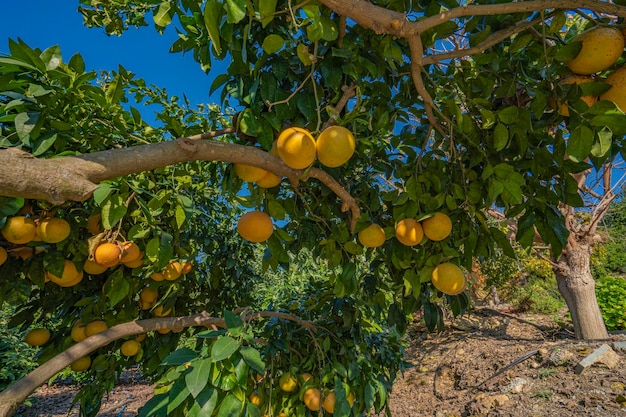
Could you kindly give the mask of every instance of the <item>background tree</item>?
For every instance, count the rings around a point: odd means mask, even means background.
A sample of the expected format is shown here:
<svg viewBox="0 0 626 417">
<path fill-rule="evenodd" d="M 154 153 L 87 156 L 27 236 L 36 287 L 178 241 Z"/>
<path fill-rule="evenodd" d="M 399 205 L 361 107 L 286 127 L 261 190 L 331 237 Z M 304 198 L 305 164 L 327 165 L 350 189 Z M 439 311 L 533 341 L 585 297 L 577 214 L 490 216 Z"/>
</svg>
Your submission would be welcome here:
<svg viewBox="0 0 626 417">
<path fill-rule="evenodd" d="M 599 168 L 622 152 L 625 115 L 607 100 L 589 107 L 580 99 L 584 87 L 560 84 L 570 70 L 563 64 L 577 55 L 582 44 L 570 40 L 587 26 L 620 23 L 626 8 L 612 3 L 571 0 L 462 5 L 455 2 L 363 1 L 324 0 L 317 2 L 214 0 L 202 3 L 182 0 L 161 2 L 80 3 L 86 22 L 120 35 L 128 25 L 144 25 L 149 11 L 158 31 L 174 23 L 181 34 L 171 51 L 192 53 L 206 72 L 214 59 L 231 59 L 226 73 L 217 75 L 211 87 L 237 108 L 237 117 L 216 106 L 194 112 L 174 103 L 159 90 L 147 88 L 123 68 L 99 78 L 88 72 L 78 54 L 63 64 L 58 47 L 40 50 L 12 41 L 9 56 L 0 58 L 3 108 L 0 160 L 0 194 L 7 196 L 2 209 L 5 217 L 21 212 L 39 220 L 57 213 L 71 223 L 73 236 L 25 260 L 11 259 L 2 267 L 9 276 L 30 276 L 30 280 L 13 280 L 2 285 L 18 288 L 26 301 L 12 324 L 26 324 L 45 318 L 37 306 L 46 305 L 55 316 L 105 319 L 109 325 L 127 322 L 69 347 L 68 335 L 57 334 L 40 359 L 67 348 L 34 374 L 0 394 L 0 403 L 9 411 L 37 385 L 82 355 L 94 352 L 92 368 L 101 380 L 112 381 L 115 371 L 124 366 L 109 343 L 135 333 L 209 325 L 218 329 L 205 332 L 190 329 L 196 344 L 167 355 L 178 344 L 180 333 L 151 336 L 142 361 L 148 373 L 164 375 L 159 393 L 146 407 L 144 415 L 210 415 L 215 409 L 222 413 L 260 415 L 261 409 L 305 416 L 307 411 L 300 398 L 323 397 L 333 388 L 337 398 L 336 415 L 356 415 L 373 407 L 382 410 L 401 357 L 395 332 L 385 333 L 381 325 L 404 332 L 409 315 L 420 308 L 430 329 L 442 326 L 445 306 L 460 314 L 469 302 L 464 294 L 444 295 L 431 284 L 434 269 L 444 262 L 470 267 L 475 256 L 489 257 L 497 247 L 514 254 L 505 233 L 488 224 L 486 210 L 495 207 L 512 219 L 519 218 L 517 241 L 530 247 L 536 230 L 558 258 L 570 239 L 560 208 L 584 206 L 576 176 L 594 166 Z M 213 302 L 230 310 L 247 302 L 245 284 L 249 246 L 236 239 L 223 241 L 239 205 L 263 209 L 278 221 L 266 245 L 265 265 L 284 269 L 304 247 L 328 266 L 328 285 L 310 294 L 296 316 L 278 311 L 255 314 L 245 310 L 214 317 Z M 61 289 L 45 282 L 44 270 L 60 276 L 67 259 L 81 265 L 92 253 L 83 228 L 89 215 L 99 211 L 105 232 L 96 239 L 133 238 L 145 250 L 144 267 L 109 269 L 102 280 L 93 277 L 71 289 L 72 297 L 59 297 Z M 356 154 L 343 166 L 293 170 L 269 152 L 276 136 L 287 126 L 303 126 L 316 134 L 333 123 L 349 128 L 357 138 Z M 406 218 L 424 220 L 444 211 L 453 222 L 452 234 L 441 241 L 426 239 L 408 247 L 394 237 L 395 225 Z M 265 190 L 248 183 L 244 192 L 230 165 L 197 161 L 219 161 L 254 165 L 289 179 L 279 186 Z M 172 263 L 201 259 L 192 279 L 153 284 L 149 277 Z M 138 291 L 147 283 L 158 295 L 157 307 L 183 317 L 133 321 L 148 314 L 137 308 Z M 373 223 L 383 225 L 387 239 L 379 248 L 363 248 L 353 235 Z M 300 382 L 298 396 L 275 388 L 274 380 L 285 372 L 310 371 L 314 378 Z M 163 126 L 148 126 L 129 99 L 162 106 L 157 116 Z M 578 337 L 604 337 L 606 329 L 573 313 Z M 102 383 L 83 388 L 84 414 L 95 415 Z M 584 95 L 608 90 L 601 81 L 585 87 Z M 259 407 L 249 396 L 253 391 L 272 399 Z M 565 117 L 556 104 L 567 101 L 572 112 Z M 580 308 L 597 305 L 594 297 L 586 297 Z M 586 291 L 575 283 L 567 289 L 574 294 Z M 261 329 L 249 324 L 256 320 L 267 320 Z M 307 352 L 298 361 L 290 352 Z M 235 298 L 229 288 L 245 290 Z M 27 204 L 22 198 L 49 201 Z M 569 9 L 585 16 L 574 20 Z"/>
</svg>

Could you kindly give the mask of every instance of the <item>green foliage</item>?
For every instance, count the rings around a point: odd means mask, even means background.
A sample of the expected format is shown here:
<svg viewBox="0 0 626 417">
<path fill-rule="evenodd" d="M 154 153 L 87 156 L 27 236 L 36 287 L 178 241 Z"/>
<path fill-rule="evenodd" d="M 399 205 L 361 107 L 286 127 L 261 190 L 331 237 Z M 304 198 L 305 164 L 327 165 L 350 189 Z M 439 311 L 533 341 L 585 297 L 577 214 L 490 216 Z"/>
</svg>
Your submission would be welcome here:
<svg viewBox="0 0 626 417">
<path fill-rule="evenodd" d="M 591 258 L 593 276 L 598 279 L 607 275 L 621 275 L 626 274 L 626 216 L 624 216 L 624 209 L 626 205 L 625 201 L 619 201 L 612 204 L 602 223 L 600 230 L 604 237 L 603 242 L 595 247 Z"/>
<path fill-rule="evenodd" d="M 23 339 L 23 332 L 19 332 L 9 328 L 8 323 L 14 313 L 14 308 L 6 305 L 0 309 L 0 356 L 1 360 L 0 373 L 0 391 L 5 389 L 8 385 L 22 377 L 35 368 L 37 365 L 36 357 L 37 349 L 31 347 L 26 344 Z"/>
<path fill-rule="evenodd" d="M 622 330 L 626 329 L 626 280 L 622 278 L 617 278 L 609 276 L 605 276 L 596 282 L 596 295 L 607 330 Z"/>
</svg>

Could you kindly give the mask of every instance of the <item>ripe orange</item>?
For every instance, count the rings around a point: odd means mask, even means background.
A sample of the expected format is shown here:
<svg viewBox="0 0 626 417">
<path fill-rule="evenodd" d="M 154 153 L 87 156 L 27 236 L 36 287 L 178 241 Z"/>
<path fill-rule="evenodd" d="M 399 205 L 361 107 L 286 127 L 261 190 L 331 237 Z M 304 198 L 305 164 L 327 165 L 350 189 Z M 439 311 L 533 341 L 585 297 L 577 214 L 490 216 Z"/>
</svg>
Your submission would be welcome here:
<svg viewBox="0 0 626 417">
<path fill-rule="evenodd" d="M 144 333 L 137 335 L 138 336 L 134 339 L 138 342 L 141 342 L 145 340 L 146 339 L 146 335 L 147 334 Z"/>
<path fill-rule="evenodd" d="M 396 238 L 403 244 L 407 246 L 414 246 L 418 244 L 422 241 L 424 234 L 421 224 L 415 220 L 411 218 L 406 218 L 399 221 L 396 227 L 395 232 Z"/>
<path fill-rule="evenodd" d="M 602 71 L 612 66 L 619 58 L 622 54 L 625 45 L 624 36 L 619 29 L 612 27 L 605 27 L 597 26 L 582 33 L 573 40 L 582 42 L 582 47 L 578 55 L 573 59 L 565 63 L 574 74 L 587 75 Z"/>
<path fill-rule="evenodd" d="M 38 347 L 43 345 L 49 341 L 51 335 L 49 330 L 44 328 L 38 328 L 31 330 L 26 334 L 25 339 L 26 343 L 32 346 Z"/>
<path fill-rule="evenodd" d="M 123 264 L 129 268 L 137 268 L 143 265 L 144 263 L 144 256 L 145 254 L 142 250 L 139 254 L 137 259 L 132 261 L 126 262 Z"/>
<path fill-rule="evenodd" d="M 127 263 L 132 262 L 138 260 L 141 253 L 140 249 L 135 243 L 130 241 L 126 241 L 123 245 L 122 255 L 119 261 L 123 263 Z"/>
<path fill-rule="evenodd" d="M 261 397 L 256 393 L 252 393 L 249 398 L 251 403 L 257 406 L 260 406 L 262 402 Z"/>
<path fill-rule="evenodd" d="M 118 264 L 120 260 L 122 253 L 121 249 L 117 243 L 105 242 L 107 243 L 101 243 L 96 249 L 94 253 L 94 259 L 97 264 L 108 267 L 112 267 Z"/>
<path fill-rule="evenodd" d="M 424 235 L 429 239 L 433 241 L 440 241 L 448 237 L 452 230 L 452 222 L 450 218 L 445 214 L 437 211 L 434 215 L 426 219 L 421 222 L 423 230 Z"/>
<path fill-rule="evenodd" d="M 615 71 L 606 78 L 605 82 L 611 86 L 611 88 L 599 96 L 599 100 L 605 100 L 612 101 L 621 111 L 626 112 L 626 66 L 623 66 Z"/>
<path fill-rule="evenodd" d="M 86 338 L 87 337 L 85 333 L 85 326 L 79 325 L 78 326 L 74 326 L 71 331 L 71 339 L 75 342 L 80 342 Z"/>
<path fill-rule="evenodd" d="M 68 222 L 63 219 L 54 217 L 42 220 L 36 228 L 36 236 L 42 241 L 46 243 L 57 243 L 66 239 L 70 235 L 71 228 Z"/>
<path fill-rule="evenodd" d="M 101 219 L 101 214 L 96 214 L 89 216 L 89 217 L 87 221 L 87 229 L 91 234 L 95 235 L 99 234 L 102 230 L 100 223 Z"/>
<path fill-rule="evenodd" d="M 84 357 L 80 358 L 75 361 L 71 364 L 71 368 L 73 371 L 80 372 L 85 371 L 89 369 L 91 365 L 91 359 L 88 355 Z"/>
<path fill-rule="evenodd" d="M 458 266 L 451 263 L 441 263 L 432 271 L 431 280 L 436 289 L 448 295 L 456 295 L 461 293 L 465 290 L 466 280 L 462 271 Z"/>
<path fill-rule="evenodd" d="M 169 333 L 171 330 L 167 328 L 165 328 L 157 330 L 157 332 L 164 335 L 165 334 Z"/>
<path fill-rule="evenodd" d="M 172 311 L 172 310 L 170 307 L 168 310 L 164 311 L 164 309 L 162 305 L 157 307 L 153 310 L 154 315 L 158 317 L 164 317 L 170 315 Z"/>
<path fill-rule="evenodd" d="M 239 220 L 237 226 L 238 233 L 246 240 L 252 242 L 262 242 L 270 238 L 273 232 L 273 224 L 271 218 L 266 213 L 259 211 L 250 211 L 242 216 Z"/>
<path fill-rule="evenodd" d="M 120 350 L 121 354 L 128 357 L 133 356 L 134 356 L 139 352 L 140 348 L 140 343 L 135 340 L 127 340 L 121 345 Z"/>
<path fill-rule="evenodd" d="M 264 188 L 272 188 L 278 185 L 279 185 L 282 180 L 282 177 L 278 176 L 271 172 L 267 171 L 267 173 L 260 179 L 256 181 L 256 183 L 259 187 Z"/>
<path fill-rule="evenodd" d="M 385 241 L 386 237 L 384 229 L 380 226 L 376 224 L 372 224 L 365 228 L 361 230 L 358 234 L 358 239 L 360 243 L 364 246 L 373 248 L 381 246 Z"/>
<path fill-rule="evenodd" d="M 249 182 L 254 182 L 258 181 L 264 177 L 268 172 L 264 169 L 249 165 L 236 163 L 234 165 L 234 169 L 237 176 L 244 181 Z"/>
<path fill-rule="evenodd" d="M 162 274 L 165 279 L 171 281 L 178 279 L 182 273 L 182 266 L 179 262 L 175 261 L 171 262 L 163 269 Z"/>
<path fill-rule="evenodd" d="M 159 282 L 165 280 L 165 278 L 162 273 L 157 272 L 150 274 L 150 279 L 152 279 L 154 281 Z"/>
<path fill-rule="evenodd" d="M 86 260 L 83 266 L 83 271 L 91 275 L 99 275 L 103 273 L 108 269 L 106 266 L 102 266 L 88 259 L 89 260 Z"/>
<path fill-rule="evenodd" d="M 8 258 L 8 252 L 2 247 L 0 247 L 0 265 L 4 264 Z"/>
<path fill-rule="evenodd" d="M 341 126 L 330 126 L 321 132 L 317 139 L 316 143 L 317 157 L 320 163 L 328 167 L 339 167 L 348 161 L 354 153 L 355 149 L 355 138 L 349 130 Z"/>
<path fill-rule="evenodd" d="M 334 410 L 336 402 L 336 396 L 334 391 L 330 391 L 325 397 L 323 403 L 323 407 L 325 411 L 331 414 L 334 413 Z M 354 395 L 351 391 L 347 396 L 347 400 L 351 408 L 354 403 Z"/>
<path fill-rule="evenodd" d="M 138 300 L 138 305 L 141 310 L 150 310 L 156 304 L 153 302 L 148 302 L 141 299 Z"/>
<path fill-rule="evenodd" d="M 302 373 L 300 376 L 302 383 L 306 383 L 308 380 L 312 378 L 312 375 L 309 373 Z"/>
<path fill-rule="evenodd" d="M 560 84 L 582 84 L 594 81 L 593 78 L 586 76 L 571 76 L 564 79 Z M 594 96 L 581 96 L 580 99 L 584 102 L 590 107 L 599 99 Z M 566 101 L 559 106 L 559 114 L 566 117 L 569 116 L 569 108 Z"/>
<path fill-rule="evenodd" d="M 316 155 L 316 144 L 314 139 L 308 130 L 297 127 L 290 127 L 283 130 L 279 135 L 276 142 L 278 154 L 285 164 L 294 169 L 304 169 L 308 167 L 314 162 Z"/>
<path fill-rule="evenodd" d="M 48 271 L 47 270 L 46 274 L 49 280 L 63 287 L 70 287 L 76 285 L 82 281 L 83 275 L 83 271 L 78 271 L 75 264 L 69 260 L 65 260 L 63 272 L 61 278 L 55 275 Z"/>
<path fill-rule="evenodd" d="M 104 321 L 100 320 L 96 320 L 89 323 L 85 326 L 85 333 L 86 337 L 90 337 L 91 336 L 102 332 L 108 329 L 107 325 Z"/>
<path fill-rule="evenodd" d="M 308 408 L 312 411 L 319 411 L 321 407 L 321 391 L 316 388 L 310 388 L 305 391 L 303 398 L 305 404 L 307 408 Z"/>
<path fill-rule="evenodd" d="M 289 372 L 285 372 L 279 379 L 279 386 L 283 391 L 288 392 L 292 392 L 296 389 L 297 385 L 297 381 Z"/>
<path fill-rule="evenodd" d="M 140 295 L 140 299 L 145 302 L 150 303 L 155 303 L 158 297 L 158 292 L 150 287 L 146 287 L 141 290 Z"/>
<path fill-rule="evenodd" d="M 24 216 L 16 216 L 7 219 L 5 224 L 0 231 L 3 237 L 9 242 L 15 244 L 25 244 L 35 239 L 37 227 L 32 219 Z"/>
<path fill-rule="evenodd" d="M 182 270 L 181 271 L 183 275 L 185 275 L 192 271 L 192 264 L 189 262 L 184 262 L 182 266 Z"/>
</svg>

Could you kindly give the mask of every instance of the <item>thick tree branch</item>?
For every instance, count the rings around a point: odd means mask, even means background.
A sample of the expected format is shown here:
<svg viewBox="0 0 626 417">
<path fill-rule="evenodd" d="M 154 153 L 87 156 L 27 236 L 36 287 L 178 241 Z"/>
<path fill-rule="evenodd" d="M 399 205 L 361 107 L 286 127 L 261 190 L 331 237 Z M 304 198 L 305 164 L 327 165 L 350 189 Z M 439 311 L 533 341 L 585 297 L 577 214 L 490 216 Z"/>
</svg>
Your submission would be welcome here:
<svg viewBox="0 0 626 417">
<path fill-rule="evenodd" d="M 286 177 L 294 184 L 306 176 L 320 180 L 338 195 L 351 212 L 353 223 L 359 217 L 360 211 L 355 199 L 331 176 L 319 168 L 313 167 L 307 172 L 303 170 L 294 170 L 283 163 L 281 159 L 258 148 L 204 139 L 215 135 L 211 133 L 169 141 L 118 149 L 114 149 L 77 156 L 46 159 L 33 158 L 30 154 L 17 149 L 0 150 L 0 195 L 45 200 L 58 204 L 68 200 L 81 201 L 88 199 L 101 181 L 188 161 L 219 161 L 252 165 L 272 172 L 277 175 Z"/>
<path fill-rule="evenodd" d="M 7 417 L 40 386 L 76 360 L 89 354 L 97 349 L 124 337 L 136 335 L 147 332 L 168 329 L 179 332 L 188 327 L 195 327 L 200 326 L 209 327 L 213 326 L 225 328 L 226 324 L 223 318 L 211 317 L 206 311 L 191 316 L 155 318 L 135 321 L 116 325 L 101 333 L 92 336 L 72 346 L 46 362 L 16 382 L 0 393 L 0 417 Z M 267 311 L 252 313 L 243 316 L 242 320 L 247 321 L 273 317 L 285 320 L 293 321 L 308 329 L 316 329 L 316 325 L 312 322 L 300 318 L 291 314 Z"/>
</svg>

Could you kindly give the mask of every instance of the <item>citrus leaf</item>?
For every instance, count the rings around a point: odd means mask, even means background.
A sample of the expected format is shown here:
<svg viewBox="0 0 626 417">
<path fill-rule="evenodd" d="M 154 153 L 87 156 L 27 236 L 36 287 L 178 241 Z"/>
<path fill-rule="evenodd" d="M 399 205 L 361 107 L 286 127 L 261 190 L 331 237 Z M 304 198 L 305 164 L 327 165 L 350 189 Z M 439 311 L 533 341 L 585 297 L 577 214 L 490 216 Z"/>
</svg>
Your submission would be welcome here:
<svg viewBox="0 0 626 417">
<path fill-rule="evenodd" d="M 276 9 L 277 0 L 259 0 L 259 10 L 260 16 L 262 20 L 262 27 L 264 28 L 273 20 Z"/>
<path fill-rule="evenodd" d="M 242 401 L 238 399 L 233 393 L 227 395 L 225 399 L 221 402 L 220 408 L 218 412 L 217 417 L 240 417 L 243 407 Z"/>
<path fill-rule="evenodd" d="M 283 38 L 279 35 L 275 34 L 269 34 L 263 41 L 262 45 L 262 49 L 268 54 L 273 54 L 277 52 L 284 46 L 285 42 Z"/>
<path fill-rule="evenodd" d="M 176 366 L 181 365 L 185 363 L 193 361 L 198 356 L 196 352 L 188 348 L 181 348 L 169 354 L 161 363 L 161 365 L 167 365 Z"/>
<path fill-rule="evenodd" d="M 221 3 L 217 1 L 208 1 L 205 5 L 203 13 L 204 21 L 210 39 L 213 43 L 213 47 L 216 53 L 219 55 L 221 54 L 221 46 L 219 25 L 223 8 Z"/>
<path fill-rule="evenodd" d="M 264 374 L 265 370 L 265 364 L 262 359 L 259 352 L 255 349 L 251 347 L 241 347 L 240 352 L 241 356 L 248 365 L 249 366 L 260 374 Z"/>
<path fill-rule="evenodd" d="M 246 0 L 226 0 L 227 22 L 230 23 L 237 23 L 243 19 L 246 15 Z"/>
<path fill-rule="evenodd" d="M 203 390 L 208 382 L 207 376 L 209 373 L 213 363 L 210 359 L 202 359 L 204 360 L 195 361 L 185 376 L 185 380 L 188 390 L 195 399 Z"/>
<path fill-rule="evenodd" d="M 170 1 L 163 1 L 159 6 L 159 7 L 154 15 L 154 22 L 157 26 L 164 27 L 170 24 L 172 19 L 171 13 L 172 5 Z"/>
<path fill-rule="evenodd" d="M 225 359 L 229 357 L 234 353 L 240 348 L 240 343 L 231 337 L 227 336 L 223 336 L 215 341 L 211 349 L 211 357 L 214 362 L 218 362 Z"/>
</svg>

